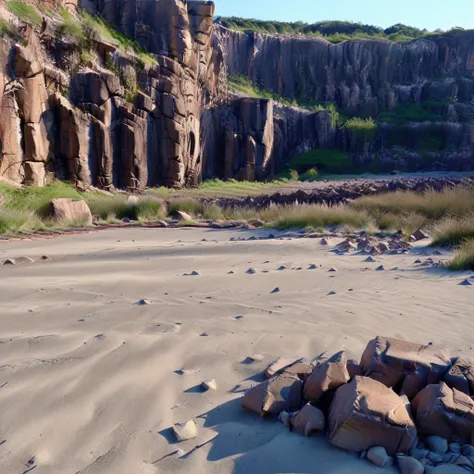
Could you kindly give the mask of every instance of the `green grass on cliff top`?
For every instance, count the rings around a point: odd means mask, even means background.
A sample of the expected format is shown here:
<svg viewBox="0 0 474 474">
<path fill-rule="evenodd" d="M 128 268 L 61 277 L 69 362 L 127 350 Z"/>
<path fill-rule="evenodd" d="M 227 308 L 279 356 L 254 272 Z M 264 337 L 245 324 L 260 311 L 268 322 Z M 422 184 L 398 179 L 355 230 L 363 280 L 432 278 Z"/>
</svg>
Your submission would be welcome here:
<svg viewBox="0 0 474 474">
<path fill-rule="evenodd" d="M 7 9 L 16 16 L 22 21 L 33 24 L 38 26 L 42 24 L 42 17 L 38 12 L 33 6 L 22 3 L 18 1 L 9 1 L 7 4 Z"/>
</svg>

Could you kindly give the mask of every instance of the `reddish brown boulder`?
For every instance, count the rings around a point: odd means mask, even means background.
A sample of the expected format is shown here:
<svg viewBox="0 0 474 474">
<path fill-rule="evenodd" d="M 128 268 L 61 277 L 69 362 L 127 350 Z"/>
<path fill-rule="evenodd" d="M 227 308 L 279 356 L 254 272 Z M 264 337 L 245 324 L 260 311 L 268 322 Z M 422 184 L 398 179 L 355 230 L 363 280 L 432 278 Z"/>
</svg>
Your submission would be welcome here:
<svg viewBox="0 0 474 474">
<path fill-rule="evenodd" d="M 54 199 L 50 202 L 52 215 L 56 220 L 61 221 L 75 222 L 81 225 L 92 225 L 92 215 L 86 201 L 63 198 L 59 199 Z"/>
<path fill-rule="evenodd" d="M 329 421 L 329 434 L 331 443 L 341 448 L 357 453 L 362 452 L 374 446 L 384 447 L 390 456 L 394 456 L 398 453 L 410 453 L 416 445 L 417 439 L 416 427 L 403 399 L 391 390 L 381 383 L 366 377 L 355 377 L 351 383 L 341 386 L 337 391 L 331 407 Z"/>
<path fill-rule="evenodd" d="M 474 395 L 474 361 L 472 358 L 464 357 L 460 357 L 454 364 L 444 378 L 444 381 L 449 387 L 454 388 L 468 395 Z"/>
<path fill-rule="evenodd" d="M 308 437 L 314 432 L 320 432 L 324 431 L 325 427 L 325 417 L 323 412 L 317 408 L 312 406 L 311 404 L 307 404 L 299 411 L 291 416 L 290 423 L 294 429 Z"/>
<path fill-rule="evenodd" d="M 378 337 L 369 343 L 362 357 L 360 365 L 365 375 L 381 382 L 390 388 L 400 390 L 400 394 L 406 394 L 410 400 L 428 384 L 436 383 L 441 380 L 452 364 L 448 351 L 445 347 L 427 346 L 391 338 Z"/>
<path fill-rule="evenodd" d="M 474 401 L 467 395 L 455 389 L 451 389 L 446 383 L 442 383 L 428 386 L 418 394 L 411 404 L 412 409 L 419 432 L 428 435 L 432 435 L 439 436 L 453 442 L 459 442 L 463 444 L 474 444 Z"/>
<path fill-rule="evenodd" d="M 283 411 L 293 411 L 299 409 L 302 404 L 302 399 L 301 395 L 302 389 L 302 383 L 297 377 L 284 374 L 257 385 L 248 391 L 242 399 L 242 405 L 243 407 L 256 412 L 263 416 L 267 414 L 272 415 L 277 415 Z"/>
<path fill-rule="evenodd" d="M 350 380 L 350 376 L 347 367 L 347 358 L 345 352 L 342 351 L 336 354 L 325 362 L 315 368 L 304 384 L 303 394 L 305 400 L 315 403 L 319 401 L 326 392 L 335 390 Z"/>
</svg>

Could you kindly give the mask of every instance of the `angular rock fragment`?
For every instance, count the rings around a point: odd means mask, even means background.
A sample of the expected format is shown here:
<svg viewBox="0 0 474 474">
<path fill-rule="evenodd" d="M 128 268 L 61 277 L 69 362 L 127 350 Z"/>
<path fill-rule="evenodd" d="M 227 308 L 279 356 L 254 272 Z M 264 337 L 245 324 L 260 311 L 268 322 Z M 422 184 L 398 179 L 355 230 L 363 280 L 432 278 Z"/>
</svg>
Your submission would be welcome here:
<svg viewBox="0 0 474 474">
<path fill-rule="evenodd" d="M 326 392 L 335 390 L 350 380 L 350 376 L 347 367 L 347 355 L 343 351 L 336 354 L 325 362 L 315 368 L 307 379 L 304 385 L 303 392 L 304 399 L 310 402 L 317 403 Z"/>
<path fill-rule="evenodd" d="M 66 198 L 60 198 L 56 199 L 53 199 L 50 203 L 52 217 L 59 221 L 71 222 L 86 225 L 92 225 L 92 221 L 93 221 L 91 212 L 86 202 L 82 200 L 77 200 Z"/>
<path fill-rule="evenodd" d="M 214 391 L 217 390 L 217 383 L 215 379 L 211 379 L 213 380 L 206 380 L 201 383 L 202 388 L 207 391 L 212 390 Z"/>
<path fill-rule="evenodd" d="M 460 442 L 463 444 L 474 444 L 474 401 L 467 395 L 455 389 L 451 389 L 446 383 L 442 383 L 429 385 L 425 388 L 416 396 L 411 405 L 419 432 L 428 435 L 434 435 L 444 438 L 450 442 Z"/>
<path fill-rule="evenodd" d="M 447 348 L 428 345 L 427 346 L 391 338 L 378 337 L 369 343 L 362 356 L 360 365 L 365 375 L 381 382 L 388 387 L 400 390 L 400 394 L 406 394 L 410 400 L 414 398 L 418 392 L 428 384 L 437 383 L 449 369 L 452 363 Z"/>
<path fill-rule="evenodd" d="M 460 357 L 455 362 L 443 379 L 444 381 L 449 387 L 454 388 L 468 395 L 474 396 L 474 359 L 467 357 Z"/>
<path fill-rule="evenodd" d="M 329 420 L 329 436 L 332 444 L 349 451 L 359 453 L 374 446 L 383 446 L 391 457 L 399 453 L 410 453 L 417 443 L 417 431 L 413 420 L 406 407 L 405 403 L 398 395 L 381 383 L 370 378 L 357 376 L 351 382 L 340 387 L 337 391 L 331 406 Z"/>
<path fill-rule="evenodd" d="M 175 436 L 177 441 L 180 442 L 196 438 L 197 434 L 197 428 L 193 419 L 189 421 L 184 423 L 178 423 L 173 426 L 173 432 Z"/>
<path fill-rule="evenodd" d="M 291 425 L 294 429 L 308 437 L 314 432 L 320 432 L 324 431 L 325 427 L 325 420 L 324 413 L 320 410 L 310 404 L 306 404 L 302 409 L 291 416 L 290 421 Z"/>
<path fill-rule="evenodd" d="M 257 385 L 246 392 L 242 400 L 242 406 L 250 410 L 254 411 L 262 416 L 267 415 L 277 415 L 284 411 L 293 411 L 299 409 L 302 403 L 302 399 L 301 395 L 302 389 L 302 383 L 297 377 L 284 374 L 277 377 L 274 377 L 267 381 Z"/>
</svg>

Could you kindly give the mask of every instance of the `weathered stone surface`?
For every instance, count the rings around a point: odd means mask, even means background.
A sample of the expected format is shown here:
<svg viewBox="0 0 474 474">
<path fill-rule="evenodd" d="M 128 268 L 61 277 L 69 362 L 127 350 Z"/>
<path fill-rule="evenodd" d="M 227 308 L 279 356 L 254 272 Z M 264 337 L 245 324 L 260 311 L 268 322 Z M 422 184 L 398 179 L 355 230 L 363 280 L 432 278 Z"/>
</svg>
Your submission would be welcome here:
<svg viewBox="0 0 474 474">
<path fill-rule="evenodd" d="M 85 201 L 65 198 L 61 198 L 57 199 L 54 199 L 50 202 L 52 217 L 59 221 L 71 221 L 80 223 L 86 225 L 92 225 L 92 216 L 89 208 Z"/>
<path fill-rule="evenodd" d="M 425 471 L 425 469 L 421 462 L 413 457 L 398 455 L 397 458 L 397 463 L 401 474 L 423 474 Z"/>
<path fill-rule="evenodd" d="M 304 384 L 303 393 L 305 400 L 314 403 L 318 402 L 326 392 L 335 390 L 350 380 L 350 376 L 347 370 L 347 357 L 344 351 L 336 354 L 325 362 L 315 368 Z"/>
<path fill-rule="evenodd" d="M 411 405 L 418 429 L 422 434 L 439 436 L 449 441 L 456 441 L 465 444 L 470 444 L 474 443 L 474 401 L 468 396 L 458 390 L 449 388 L 443 381 L 442 383 L 429 385 L 420 392 L 413 401 Z"/>
<path fill-rule="evenodd" d="M 409 453 L 416 446 L 417 434 L 414 422 L 403 401 L 398 395 L 381 383 L 366 377 L 355 377 L 353 381 L 340 387 L 337 391 L 331 407 L 329 421 L 329 434 L 331 443 L 346 450 L 359 453 L 374 446 L 383 446 L 391 457 L 399 453 Z"/>
<path fill-rule="evenodd" d="M 302 409 L 291 416 L 290 421 L 292 428 L 308 437 L 314 432 L 322 432 L 325 428 L 325 417 L 323 412 L 310 404 L 306 404 Z"/>
<path fill-rule="evenodd" d="M 401 394 L 407 395 L 409 399 L 414 398 L 419 391 L 428 384 L 436 383 L 442 378 L 452 365 L 447 348 L 432 346 L 427 346 L 391 338 L 378 337 L 369 343 L 362 357 L 360 365 L 365 375 L 383 383 L 388 387 L 399 389 Z"/>
<path fill-rule="evenodd" d="M 438 436 L 430 435 L 432 436 L 427 436 L 424 440 L 424 442 L 427 447 L 427 448 L 436 453 L 441 455 L 445 454 L 448 450 L 448 443 L 446 439 L 439 436 Z"/>
<path fill-rule="evenodd" d="M 270 379 L 254 387 L 247 392 L 242 400 L 242 406 L 261 415 L 277 415 L 283 411 L 293 411 L 300 408 L 302 404 L 302 397 L 301 395 L 302 383 L 297 377 L 284 374 Z"/>
<path fill-rule="evenodd" d="M 367 459 L 377 466 L 382 467 L 387 467 L 393 465 L 393 458 L 389 457 L 385 448 L 380 446 L 376 446 L 370 448 L 367 453 Z"/>
<path fill-rule="evenodd" d="M 445 376 L 443 380 L 449 387 L 454 388 L 468 395 L 473 396 L 474 394 L 474 359 L 467 357 L 459 357 Z"/>
</svg>

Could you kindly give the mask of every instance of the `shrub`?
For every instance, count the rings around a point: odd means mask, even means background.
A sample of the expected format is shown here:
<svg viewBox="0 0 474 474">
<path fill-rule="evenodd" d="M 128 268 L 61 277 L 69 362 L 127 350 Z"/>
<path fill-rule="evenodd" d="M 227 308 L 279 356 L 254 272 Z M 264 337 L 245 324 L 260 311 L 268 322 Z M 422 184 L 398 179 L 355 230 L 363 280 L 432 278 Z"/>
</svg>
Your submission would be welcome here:
<svg viewBox="0 0 474 474">
<path fill-rule="evenodd" d="M 194 199 L 175 199 L 170 201 L 168 208 L 169 215 L 174 216 L 180 211 L 184 212 L 192 216 L 197 216 L 202 213 L 202 204 L 198 201 Z"/>
<path fill-rule="evenodd" d="M 166 218 L 166 208 L 163 202 L 157 199 L 153 198 L 140 198 L 136 204 L 136 218 L 143 221 L 154 221 Z"/>
<path fill-rule="evenodd" d="M 297 171 L 293 169 L 285 169 L 285 170 L 276 175 L 276 179 L 279 180 L 285 180 L 290 182 L 299 180 L 299 175 Z"/>
<path fill-rule="evenodd" d="M 334 172 L 346 172 L 353 169 L 353 162 L 347 153 L 343 151 L 335 149 L 315 149 L 317 150 L 312 150 L 296 157 L 291 160 L 290 166 L 299 169 L 307 169 L 311 167 L 315 167 L 320 170 Z"/>
<path fill-rule="evenodd" d="M 318 171 L 314 168 L 313 168 L 302 174 L 299 178 L 299 180 L 305 182 L 311 182 L 316 181 L 319 177 Z"/>
<path fill-rule="evenodd" d="M 447 263 L 447 268 L 454 271 L 463 271 L 474 270 L 474 240 L 469 240 L 462 243 L 461 247 L 456 251 L 452 259 Z"/>
<path fill-rule="evenodd" d="M 442 246 L 455 247 L 460 245 L 467 239 L 474 239 L 474 216 L 461 219 L 447 218 L 435 225 L 432 233 L 433 237 L 432 246 Z"/>
<path fill-rule="evenodd" d="M 39 26 L 42 24 L 42 17 L 34 7 L 30 5 L 22 3 L 18 1 L 9 1 L 7 4 L 7 9 L 12 13 L 18 17 L 21 21 L 33 24 Z"/>
<path fill-rule="evenodd" d="M 61 8 L 59 13 L 64 22 L 58 25 L 57 31 L 59 35 L 80 42 L 85 39 L 85 34 L 82 27 L 81 23 L 71 15 L 67 9 Z"/>
<path fill-rule="evenodd" d="M 206 219 L 214 221 L 218 220 L 222 220 L 225 218 L 222 209 L 216 204 L 212 203 L 211 205 L 204 205 L 202 214 L 204 219 Z"/>
<path fill-rule="evenodd" d="M 344 126 L 348 131 L 356 136 L 361 138 L 365 140 L 369 140 L 373 138 L 377 131 L 377 125 L 375 121 L 371 118 L 364 119 L 362 118 L 355 117 L 346 121 Z"/>
</svg>

